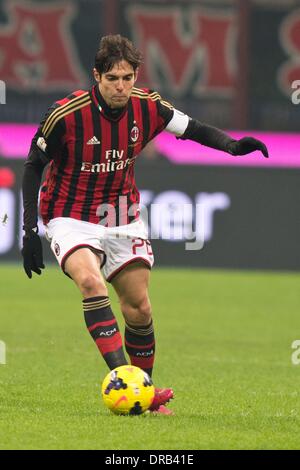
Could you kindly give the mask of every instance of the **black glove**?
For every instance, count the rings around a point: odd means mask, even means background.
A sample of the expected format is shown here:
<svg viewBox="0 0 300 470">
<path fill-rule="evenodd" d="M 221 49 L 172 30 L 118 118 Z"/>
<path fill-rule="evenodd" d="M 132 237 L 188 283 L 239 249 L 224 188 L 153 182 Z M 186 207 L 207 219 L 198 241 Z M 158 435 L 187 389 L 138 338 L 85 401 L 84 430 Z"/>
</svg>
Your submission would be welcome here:
<svg viewBox="0 0 300 470">
<path fill-rule="evenodd" d="M 230 142 L 227 147 L 227 150 L 230 154 L 235 156 L 240 155 L 244 155 L 252 152 L 258 150 L 260 150 L 265 158 L 269 158 L 268 151 L 266 145 L 262 142 L 254 138 L 250 137 L 245 137 L 237 141 Z"/>
<path fill-rule="evenodd" d="M 23 258 L 23 263 L 24 269 L 28 277 L 32 278 L 32 271 L 39 275 L 41 274 L 41 269 L 45 268 L 43 263 L 43 259 L 42 244 L 39 235 L 32 230 L 30 230 L 25 232 L 23 239 L 23 247 L 21 251 Z"/>
</svg>

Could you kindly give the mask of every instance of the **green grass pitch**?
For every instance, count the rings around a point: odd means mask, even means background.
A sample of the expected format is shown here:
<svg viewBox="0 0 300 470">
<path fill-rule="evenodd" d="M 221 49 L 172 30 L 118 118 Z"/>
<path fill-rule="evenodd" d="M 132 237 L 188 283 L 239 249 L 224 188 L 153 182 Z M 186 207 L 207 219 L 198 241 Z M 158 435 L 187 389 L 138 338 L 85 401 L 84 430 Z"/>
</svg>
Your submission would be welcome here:
<svg viewBox="0 0 300 470">
<path fill-rule="evenodd" d="M 0 272 L 1 314 L 0 319 L 0 339 L 7 344 L 7 365 L 0 365 L 0 449 L 160 449 L 300 449 L 300 367 L 291 363 L 292 342 L 300 337 L 300 274 L 205 270 L 173 270 L 155 269 L 152 274 L 151 296 L 154 313 L 157 342 L 156 368 L 153 376 L 156 386 L 173 386 L 177 397 L 170 405 L 176 416 L 155 416 L 121 417 L 112 415 L 103 405 L 100 395 L 100 383 L 108 371 L 85 327 L 81 306 L 81 296 L 71 281 L 54 266 L 47 267 L 42 276 L 29 281 L 19 266 L 1 265 Z M 111 292 L 113 306 L 123 328 L 115 293 Z"/>
</svg>

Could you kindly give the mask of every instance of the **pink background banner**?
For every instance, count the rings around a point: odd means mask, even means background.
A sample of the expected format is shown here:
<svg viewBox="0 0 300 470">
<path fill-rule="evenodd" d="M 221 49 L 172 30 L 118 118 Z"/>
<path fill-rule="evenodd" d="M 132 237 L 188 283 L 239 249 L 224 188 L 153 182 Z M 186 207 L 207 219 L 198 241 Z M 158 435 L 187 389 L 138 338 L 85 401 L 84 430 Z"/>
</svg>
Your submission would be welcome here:
<svg viewBox="0 0 300 470">
<path fill-rule="evenodd" d="M 37 130 L 38 126 L 37 124 L 0 124 L 0 157 L 9 158 L 25 158 L 28 154 L 32 138 Z"/>
<path fill-rule="evenodd" d="M 257 151 L 247 155 L 238 157 L 234 157 L 224 152 L 219 151 L 203 146 L 191 141 L 185 141 L 178 139 L 166 132 L 159 135 L 156 139 L 156 146 L 159 152 L 169 158 L 173 163 L 180 164 L 189 164 L 231 166 L 277 167 L 296 168 L 300 168 L 300 134 L 284 133 L 273 133 L 249 131 L 239 132 L 227 131 L 234 139 L 239 139 L 246 136 L 252 136 L 264 142 L 268 148 L 269 154 L 269 159 L 264 158 L 261 152 Z"/>
<path fill-rule="evenodd" d="M 277 167 L 294 168 L 300 168 L 300 134 L 290 133 L 274 133 L 250 131 L 240 132 L 231 131 L 227 132 L 235 139 L 239 139 L 245 136 L 249 135 L 263 141 L 268 148 L 270 159 L 265 159 L 259 151 L 245 156 L 237 157 L 230 156 L 229 154 L 206 147 L 191 141 L 184 141 L 177 139 L 171 134 L 164 132 L 155 139 L 155 146 L 158 152 L 176 164 L 210 165 L 229 166 Z M 24 158 L 27 156 L 31 140 L 36 131 L 38 126 L 35 124 L 0 124 L 0 157 L 9 158 Z"/>
</svg>

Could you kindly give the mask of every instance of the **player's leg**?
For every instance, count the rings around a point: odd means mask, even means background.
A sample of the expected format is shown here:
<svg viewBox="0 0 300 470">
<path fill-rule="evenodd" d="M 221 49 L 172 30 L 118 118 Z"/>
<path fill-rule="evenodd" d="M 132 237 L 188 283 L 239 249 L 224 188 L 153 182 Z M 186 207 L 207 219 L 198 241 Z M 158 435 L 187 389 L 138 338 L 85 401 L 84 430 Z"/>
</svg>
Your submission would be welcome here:
<svg viewBox="0 0 300 470">
<path fill-rule="evenodd" d="M 99 350 L 110 369 L 123 365 L 127 363 L 123 350 L 122 341 L 117 322 L 111 308 L 108 292 L 103 278 L 100 271 L 100 257 L 88 248 L 80 248 L 68 256 L 64 264 L 64 270 L 73 280 L 79 289 L 83 297 L 83 307 L 85 320 L 87 327 Z"/>
<path fill-rule="evenodd" d="M 151 305 L 149 299 L 148 290 L 150 275 L 150 270 L 143 264 L 138 262 L 134 262 L 123 269 L 112 281 L 113 286 L 116 291 L 119 298 L 122 312 L 125 319 L 125 346 L 132 364 L 141 368 L 151 375 L 154 362 L 155 344 L 154 332 L 152 318 Z M 152 404 L 149 410 L 165 414 L 174 414 L 168 409 L 164 405 L 170 401 L 173 397 L 173 390 L 169 388 L 155 388 L 155 396 Z"/>
<path fill-rule="evenodd" d="M 155 344 L 155 338 L 153 328 L 151 306 L 149 299 L 148 290 L 150 275 L 150 269 L 153 265 L 154 259 L 150 241 L 144 238 L 145 234 L 143 223 L 139 221 L 118 229 L 118 236 L 112 232 L 105 240 L 105 250 L 107 261 L 103 268 L 105 279 L 112 284 L 120 300 L 121 309 L 125 320 L 125 346 L 132 364 L 140 367 L 151 374 L 154 362 Z M 155 389 L 155 397 L 149 410 L 167 414 L 172 414 L 164 405 L 173 397 L 173 389 Z"/>
<path fill-rule="evenodd" d="M 112 284 L 119 298 L 121 310 L 125 320 L 125 347 L 132 364 L 145 370 L 151 376 L 154 362 L 155 352 L 155 341 L 152 317 L 151 306 L 148 293 L 148 288 L 150 276 L 150 271 L 143 263 L 135 262 L 126 267 L 112 280 Z"/>
</svg>

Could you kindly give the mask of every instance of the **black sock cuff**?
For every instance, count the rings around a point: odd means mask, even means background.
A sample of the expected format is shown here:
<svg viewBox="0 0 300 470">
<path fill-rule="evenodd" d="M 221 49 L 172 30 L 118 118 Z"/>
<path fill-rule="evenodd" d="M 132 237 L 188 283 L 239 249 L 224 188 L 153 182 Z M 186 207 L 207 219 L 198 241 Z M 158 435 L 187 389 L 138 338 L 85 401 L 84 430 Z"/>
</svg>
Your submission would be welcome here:
<svg viewBox="0 0 300 470">
<path fill-rule="evenodd" d="M 133 333 L 137 335 L 144 336 L 149 335 L 154 333 L 153 323 L 152 319 L 151 322 L 146 326 L 138 326 L 132 325 L 127 322 L 126 321 L 125 326 L 126 330 L 130 333 Z"/>
</svg>

